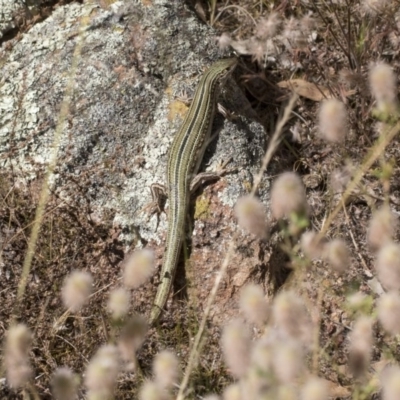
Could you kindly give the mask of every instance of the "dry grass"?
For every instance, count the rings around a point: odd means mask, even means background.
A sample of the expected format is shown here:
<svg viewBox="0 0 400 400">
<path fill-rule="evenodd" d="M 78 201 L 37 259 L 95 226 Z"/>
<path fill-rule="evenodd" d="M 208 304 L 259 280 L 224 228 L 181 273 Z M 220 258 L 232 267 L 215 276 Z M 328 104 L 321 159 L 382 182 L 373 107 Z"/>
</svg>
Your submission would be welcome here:
<svg viewBox="0 0 400 400">
<path fill-rule="evenodd" d="M 357 400 L 375 398 L 383 387 L 383 399 L 400 399 L 398 384 L 399 364 L 398 340 L 400 312 L 400 271 L 398 233 L 395 217 L 399 213 L 400 193 L 397 162 L 400 158 L 398 135 L 400 129 L 397 78 L 399 67 L 400 24 L 397 1 L 316 1 L 278 2 L 196 3 L 199 14 L 221 32 L 236 32 L 220 39 L 220 45 L 233 47 L 244 59 L 247 70 L 239 82 L 269 132 L 264 110 L 286 110 L 267 151 L 253 193 L 270 161 L 293 173 L 281 176 L 272 194 L 272 211 L 277 220 L 262 223 L 263 209 L 254 199 L 237 211 L 240 224 L 262 238 L 268 225 L 290 272 L 275 272 L 274 292 L 261 301 L 262 286 L 245 286 L 240 305 L 242 320 L 232 320 L 221 333 L 219 328 L 207 323 L 207 313 L 215 300 L 212 294 L 201 325 L 191 310 L 178 322 L 169 321 L 146 333 L 145 321 L 138 315 L 126 316 L 126 298 L 123 290 L 112 307 L 108 298 L 110 290 L 122 285 L 117 273 L 125 256 L 118 229 L 112 226 L 113 215 L 105 215 L 101 223 L 91 220 L 90 200 L 80 186 L 71 182 L 71 190 L 80 201 L 79 205 L 68 203 L 47 190 L 47 176 L 39 176 L 25 189 L 19 189 L 15 174 L 3 172 L 0 176 L 1 260 L 11 274 L 3 275 L 0 290 L 2 333 L 10 332 L 2 359 L 2 373 L 9 383 L 0 387 L 2 398 L 51 398 L 51 386 L 60 398 L 70 398 L 76 387 L 80 398 L 115 394 L 115 398 L 154 398 L 198 398 L 214 392 L 226 399 L 303 399 L 350 398 Z M 66 310 L 60 294 L 72 259 L 75 268 L 96 274 L 95 290 L 91 293 L 79 280 L 72 292 L 84 307 Z M 213 290 L 215 294 L 235 248 L 240 246 L 234 234 Z M 170 353 L 161 353 L 154 367 L 154 380 L 142 385 L 144 378 L 152 376 L 151 364 L 159 349 L 173 349 L 181 363 Z M 60 364 L 72 369 L 60 371 L 54 381 L 52 377 Z M 299 96 L 287 105 L 291 87 Z M 68 95 L 65 110 L 60 113 L 60 122 L 68 114 Z M 264 271 L 257 283 L 267 286 Z M 110 317 L 107 305 L 119 315 Z M 149 273 L 141 271 L 143 284 Z"/>
</svg>

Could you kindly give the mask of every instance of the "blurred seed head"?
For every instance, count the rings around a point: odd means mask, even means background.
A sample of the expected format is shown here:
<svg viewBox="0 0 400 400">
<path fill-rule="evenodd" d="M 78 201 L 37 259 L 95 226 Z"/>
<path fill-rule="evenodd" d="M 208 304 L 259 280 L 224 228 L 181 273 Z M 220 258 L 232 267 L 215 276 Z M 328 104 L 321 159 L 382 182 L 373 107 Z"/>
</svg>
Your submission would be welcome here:
<svg viewBox="0 0 400 400">
<path fill-rule="evenodd" d="M 51 381 L 52 393 L 54 397 L 58 400 L 74 400 L 77 398 L 77 394 L 79 383 L 79 379 L 77 375 L 72 372 L 69 368 L 63 367 L 57 369 L 53 375 Z"/>
<path fill-rule="evenodd" d="M 235 214 L 238 220 L 239 226 L 243 229 L 257 236 L 262 239 L 267 237 L 267 222 L 264 205 L 257 199 L 253 196 L 250 195 L 239 198 L 235 206 Z"/>
<path fill-rule="evenodd" d="M 388 65 L 384 63 L 378 63 L 370 69 L 369 78 L 370 89 L 372 94 L 376 100 L 377 106 L 377 110 L 382 113 L 390 115 L 396 111 L 397 105 L 397 80 L 392 68 Z"/>
<path fill-rule="evenodd" d="M 251 338 L 250 333 L 246 325 L 242 321 L 235 319 L 226 326 L 224 327 L 222 337 L 222 348 L 225 362 L 230 370 L 232 375 L 238 378 L 243 377 L 248 370 L 251 344 Z"/>
<path fill-rule="evenodd" d="M 119 353 L 116 347 L 112 345 L 105 345 L 100 347 L 90 362 L 87 367 L 85 378 L 85 384 L 87 388 L 87 395 L 88 399 L 93 400 L 112 398 L 116 381 L 120 367 Z"/>
<path fill-rule="evenodd" d="M 344 167 L 343 168 L 334 170 L 331 175 L 330 180 L 330 185 L 334 193 L 343 193 L 349 183 L 354 170 L 354 166 L 350 165 L 348 165 Z"/>
<path fill-rule="evenodd" d="M 378 301 L 377 308 L 378 318 L 384 329 L 392 335 L 396 335 L 400 333 L 400 295 L 395 291 L 391 291 L 383 294 Z"/>
<path fill-rule="evenodd" d="M 287 337 L 296 340 L 300 340 L 304 344 L 309 344 L 312 335 L 311 334 L 312 327 L 311 320 L 304 303 L 300 296 L 296 293 L 292 291 L 287 290 L 285 291 L 281 291 L 276 297 L 272 308 L 273 320 L 279 332 L 283 337 Z"/>
<path fill-rule="evenodd" d="M 255 41 L 255 38 L 249 38 L 251 39 L 239 40 L 233 40 L 230 42 L 230 46 L 231 46 L 233 50 L 239 54 L 245 54 L 247 55 L 252 54 L 251 49 L 252 46 Z"/>
<path fill-rule="evenodd" d="M 261 371 L 264 377 L 272 370 L 273 352 L 273 346 L 270 339 L 266 337 L 262 337 L 253 344 L 251 351 L 251 365 Z"/>
<path fill-rule="evenodd" d="M 129 256 L 125 264 L 123 277 L 124 285 L 129 288 L 137 288 L 146 282 L 151 276 L 154 272 L 154 256 L 152 251 L 146 249 L 142 249 L 134 252 L 133 254 Z"/>
<path fill-rule="evenodd" d="M 258 370 L 252 366 L 250 366 L 245 378 L 241 380 L 241 389 L 243 394 L 242 397 L 243 400 L 260 399 L 265 398 L 264 392 L 267 392 L 266 388 L 268 385 L 268 377 L 265 376 Z"/>
<path fill-rule="evenodd" d="M 237 382 L 226 387 L 223 393 L 223 400 L 241 400 L 243 399 L 242 395 L 242 391 L 239 384 Z"/>
<path fill-rule="evenodd" d="M 117 320 L 122 318 L 126 316 L 129 310 L 130 296 L 129 292 L 123 288 L 116 288 L 111 291 L 109 296 L 108 303 L 108 310 L 111 314 L 113 319 Z"/>
<path fill-rule="evenodd" d="M 349 264 L 350 257 L 349 252 L 346 245 L 344 241 L 340 239 L 335 239 L 327 243 L 324 247 L 323 257 L 334 270 L 340 273 L 344 272 L 348 268 Z"/>
<path fill-rule="evenodd" d="M 11 327 L 10 328 L 7 334 L 6 343 L 6 350 L 14 354 L 19 355 L 25 355 L 29 352 L 31 345 L 32 340 L 32 336 L 29 330 L 26 325 L 22 324 L 18 324 Z"/>
<path fill-rule="evenodd" d="M 29 362 L 28 358 L 22 358 L 18 359 L 16 358 L 12 359 L 8 357 L 5 364 L 7 376 L 7 380 L 9 384 L 9 386 L 16 389 L 24 387 L 28 382 L 32 375 L 32 369 Z"/>
<path fill-rule="evenodd" d="M 271 194 L 271 210 L 274 217 L 278 219 L 289 216 L 292 213 L 302 213 L 306 211 L 307 205 L 305 189 L 300 178 L 296 173 L 287 172 L 280 175 L 275 181 L 272 187 Z"/>
<path fill-rule="evenodd" d="M 297 400 L 298 398 L 298 393 L 297 395 L 298 390 L 295 386 L 295 385 L 284 384 L 284 385 L 279 386 L 276 391 L 276 395 L 273 397 L 277 400 Z"/>
<path fill-rule="evenodd" d="M 350 295 L 348 295 L 346 299 L 349 306 L 350 307 L 353 309 L 357 310 L 361 309 L 366 298 L 366 295 L 363 293 L 358 291 Z"/>
<path fill-rule="evenodd" d="M 313 18 L 311 13 L 308 13 L 308 14 L 304 16 L 300 19 L 299 24 L 300 28 L 304 35 L 308 36 L 309 35 L 310 35 L 312 30 L 316 29 L 317 25 L 317 22 L 315 18 Z"/>
<path fill-rule="evenodd" d="M 268 18 L 267 19 L 263 18 L 261 18 L 256 27 L 256 31 L 255 33 L 257 37 L 258 38 L 263 40 L 274 37 L 277 33 L 281 23 L 281 20 L 278 14 L 273 12 L 273 13 L 269 14 Z"/>
<path fill-rule="evenodd" d="M 291 32 L 296 31 L 299 29 L 299 22 L 296 18 L 292 17 L 291 18 L 285 21 L 284 20 L 285 27 L 284 25 L 284 30 L 283 35 L 290 38 Z"/>
<path fill-rule="evenodd" d="M 348 295 L 346 299 L 347 303 L 347 307 L 351 312 L 355 314 L 358 313 L 370 314 L 372 311 L 374 307 L 374 301 L 372 297 L 373 296 L 368 296 L 364 294 L 361 292 L 355 292 L 355 293 Z"/>
<path fill-rule="evenodd" d="M 222 50 L 226 50 L 231 44 L 232 40 L 229 34 L 225 33 L 222 33 L 220 37 L 218 39 L 218 45 L 221 51 Z"/>
<path fill-rule="evenodd" d="M 62 291 L 62 299 L 65 307 L 69 309 L 73 312 L 79 311 L 86 302 L 92 292 L 93 284 L 93 279 L 91 274 L 87 272 L 83 271 L 74 271 L 65 279 Z"/>
<path fill-rule="evenodd" d="M 347 132 L 347 112 L 344 104 L 340 101 L 336 99 L 329 99 L 323 101 L 319 111 L 319 128 L 322 135 L 324 139 L 330 142 L 341 142 L 345 139 Z"/>
<path fill-rule="evenodd" d="M 260 325 L 264 324 L 268 318 L 268 314 L 269 308 L 262 289 L 259 285 L 249 284 L 242 289 L 240 293 L 240 308 L 244 314 L 247 320 L 255 324 Z"/>
<path fill-rule="evenodd" d="M 372 217 L 369 224 L 368 235 L 368 241 L 372 248 L 376 249 L 380 248 L 383 244 L 390 242 L 392 240 L 395 233 L 398 225 L 398 221 L 396 215 L 390 210 L 389 206 L 385 205 L 375 212 Z"/>
<path fill-rule="evenodd" d="M 376 265 L 379 280 L 386 288 L 396 290 L 400 290 L 400 245 L 390 242 L 383 245 L 377 254 Z"/>
<path fill-rule="evenodd" d="M 27 384 L 32 374 L 32 371 L 29 360 L 29 353 L 31 346 L 32 337 L 28 328 L 23 324 L 18 324 L 9 328 L 6 338 L 5 345 L 4 363 L 6 370 L 7 381 L 12 388 L 20 388 Z"/>
<path fill-rule="evenodd" d="M 301 390 L 301 397 L 300 395 L 301 400 L 328 400 L 329 396 L 329 389 L 327 384 L 325 380 L 317 377 L 310 377 L 304 384 Z"/>
<path fill-rule="evenodd" d="M 155 377 L 155 381 L 157 385 L 161 388 L 165 389 L 172 388 L 174 384 L 178 384 L 179 372 L 179 363 L 177 358 L 173 352 L 165 350 L 157 354 L 153 363 L 153 370 Z"/>
<path fill-rule="evenodd" d="M 373 128 L 374 135 L 372 136 L 377 138 L 379 137 L 385 132 L 387 132 L 390 127 L 386 122 L 380 121 L 375 121 L 372 126 Z"/>
<path fill-rule="evenodd" d="M 118 347 L 120 351 L 122 358 L 126 361 L 134 361 L 136 352 L 141 346 L 144 340 L 145 336 L 147 332 L 147 324 L 145 319 L 139 315 L 135 315 L 125 322 L 125 324 L 121 330 L 120 336 L 118 340 Z"/>
<path fill-rule="evenodd" d="M 140 390 L 139 395 L 139 400 L 168 400 L 171 398 L 166 391 L 159 387 L 155 382 L 151 381 L 145 381 Z"/>
<path fill-rule="evenodd" d="M 383 396 L 382 395 L 382 400 L 396 400 L 400 399 L 400 369 L 398 365 L 392 366 L 382 374 L 381 379 L 382 384 L 383 388 L 382 392 Z"/>
<path fill-rule="evenodd" d="M 350 349 L 349 360 L 350 368 L 355 376 L 359 376 L 365 373 L 370 363 L 373 341 L 373 319 L 366 316 L 360 316 L 355 322 L 350 337 Z"/>
<path fill-rule="evenodd" d="M 273 350 L 274 357 L 272 361 L 275 374 L 279 381 L 285 384 L 294 383 L 304 367 L 303 363 L 304 353 L 298 341 L 292 340 L 283 340 L 276 343 Z"/>
<path fill-rule="evenodd" d="M 258 62 L 259 63 L 263 62 L 265 58 L 269 53 L 268 49 L 269 45 L 269 41 L 264 41 L 258 40 L 254 37 L 253 37 L 248 40 L 248 50 L 249 54 L 251 54 L 253 63 L 254 62 Z"/>
<path fill-rule="evenodd" d="M 292 17 L 284 23 L 284 27 L 283 29 L 282 36 L 286 39 L 285 44 L 289 49 L 304 49 L 307 45 L 307 40 L 306 33 L 302 32 L 299 21 L 293 17 Z"/>
<path fill-rule="evenodd" d="M 318 239 L 318 234 L 314 231 L 307 231 L 302 234 L 300 242 L 301 248 L 304 254 L 310 259 L 316 259 L 321 257 L 324 247 L 322 241 Z"/>
</svg>

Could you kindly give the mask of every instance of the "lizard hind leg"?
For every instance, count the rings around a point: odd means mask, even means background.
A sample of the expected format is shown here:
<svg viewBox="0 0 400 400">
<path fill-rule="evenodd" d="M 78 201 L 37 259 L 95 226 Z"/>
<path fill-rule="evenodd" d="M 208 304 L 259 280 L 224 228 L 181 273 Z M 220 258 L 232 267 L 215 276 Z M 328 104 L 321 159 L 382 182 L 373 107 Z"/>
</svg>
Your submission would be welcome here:
<svg viewBox="0 0 400 400">
<path fill-rule="evenodd" d="M 166 187 L 161 184 L 155 183 L 150 186 L 152 197 L 152 201 L 141 210 L 148 213 L 148 217 L 147 222 L 153 214 L 156 214 L 157 218 L 156 231 L 159 224 L 159 217 L 162 212 L 165 212 L 164 208 L 166 199 L 168 198 Z"/>
</svg>

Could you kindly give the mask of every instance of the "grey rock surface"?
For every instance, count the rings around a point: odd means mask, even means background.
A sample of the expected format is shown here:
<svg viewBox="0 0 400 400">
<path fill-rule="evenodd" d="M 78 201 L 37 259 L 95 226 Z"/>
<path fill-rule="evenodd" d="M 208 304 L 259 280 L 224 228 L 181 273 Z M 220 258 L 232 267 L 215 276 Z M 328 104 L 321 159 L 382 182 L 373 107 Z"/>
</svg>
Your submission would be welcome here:
<svg viewBox="0 0 400 400">
<path fill-rule="evenodd" d="M 0 0 L 0 40 L 8 32 L 16 27 L 15 17 L 18 13 L 23 11 L 23 4 L 15 0 Z"/>
<path fill-rule="evenodd" d="M 123 227 L 123 237 L 129 244 L 138 233 L 142 239 L 159 243 L 165 236 L 166 216 L 162 214 L 159 227 L 156 232 L 156 218 L 149 218 L 142 210 L 151 200 L 149 186 L 155 182 L 164 183 L 165 171 L 168 148 L 182 120 L 184 105 L 180 99 L 185 96 L 191 97 L 199 77 L 207 65 L 224 56 L 218 51 L 213 30 L 201 23 L 182 2 L 158 0 L 145 7 L 141 2 L 116 2 L 107 11 L 94 4 L 73 3 L 57 8 L 49 18 L 35 25 L 19 39 L 0 49 L 0 59 L 6 60 L 2 68 L 0 78 L 0 168 L 13 170 L 22 186 L 28 180 L 42 176 L 51 158 L 54 137 L 67 82 L 71 77 L 71 65 L 77 61 L 77 73 L 73 78 L 74 90 L 60 140 L 56 170 L 52 180 L 52 190 L 78 206 L 89 199 L 96 218 L 101 219 L 106 209 L 115 212 L 115 224 Z M 262 126 L 243 117 L 230 121 L 219 116 L 216 121 L 222 128 L 218 138 L 210 146 L 201 169 L 213 169 L 220 162 L 232 158 L 230 166 L 238 171 L 223 178 L 227 183 L 219 194 L 221 202 L 232 207 L 239 196 L 245 192 L 244 182 L 251 182 L 253 173 L 257 170 L 266 145 L 266 136 Z M 74 57 L 75 46 L 81 38 L 83 45 L 80 54 Z M 81 31 L 80 20 L 87 16 Z"/>
</svg>

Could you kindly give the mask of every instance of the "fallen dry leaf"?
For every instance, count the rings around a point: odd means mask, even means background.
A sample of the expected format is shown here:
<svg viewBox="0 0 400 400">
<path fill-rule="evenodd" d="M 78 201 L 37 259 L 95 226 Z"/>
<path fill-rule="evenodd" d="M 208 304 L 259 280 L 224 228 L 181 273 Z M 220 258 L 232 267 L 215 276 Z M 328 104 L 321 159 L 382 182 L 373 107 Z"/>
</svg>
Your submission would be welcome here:
<svg viewBox="0 0 400 400">
<path fill-rule="evenodd" d="M 286 88 L 291 90 L 300 96 L 301 96 L 314 101 L 321 101 L 325 99 L 333 97 L 329 89 L 321 85 L 317 85 L 316 83 L 306 81 L 302 79 L 293 79 L 279 82 L 277 85 L 282 88 Z M 355 90 L 344 91 L 343 94 L 346 97 L 352 94 L 354 94 Z"/>
</svg>

